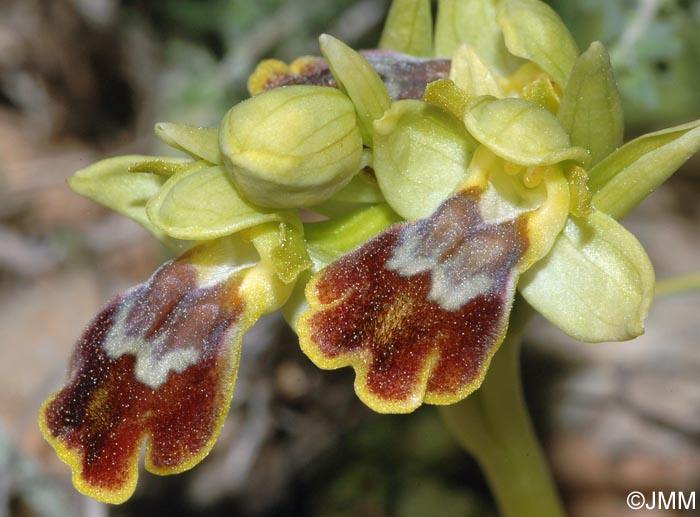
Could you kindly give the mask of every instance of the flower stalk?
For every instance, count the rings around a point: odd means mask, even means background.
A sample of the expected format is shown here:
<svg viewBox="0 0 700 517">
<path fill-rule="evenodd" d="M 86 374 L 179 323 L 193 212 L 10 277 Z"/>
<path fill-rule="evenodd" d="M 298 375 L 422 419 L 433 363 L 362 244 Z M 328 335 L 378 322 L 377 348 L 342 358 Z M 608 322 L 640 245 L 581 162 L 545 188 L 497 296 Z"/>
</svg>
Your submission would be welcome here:
<svg viewBox="0 0 700 517">
<path fill-rule="evenodd" d="M 524 329 L 534 311 L 522 298 L 518 298 L 512 310 L 509 331 L 499 351 L 493 358 L 488 375 L 479 389 L 470 396 L 456 404 L 440 407 L 440 414 L 446 427 L 464 449 L 476 459 L 486 477 L 502 517 L 559 517 L 565 514 L 545 458 L 534 431 L 523 396 L 520 372 L 520 350 Z"/>
</svg>

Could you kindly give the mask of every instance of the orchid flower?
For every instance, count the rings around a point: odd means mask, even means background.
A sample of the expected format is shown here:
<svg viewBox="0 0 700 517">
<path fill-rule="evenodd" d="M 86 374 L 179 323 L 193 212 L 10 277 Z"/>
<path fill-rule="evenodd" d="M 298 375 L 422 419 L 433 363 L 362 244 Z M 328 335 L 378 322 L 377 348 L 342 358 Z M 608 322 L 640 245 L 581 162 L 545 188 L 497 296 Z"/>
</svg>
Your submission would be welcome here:
<svg viewBox="0 0 700 517">
<path fill-rule="evenodd" d="M 329 35 L 320 37 L 322 57 L 304 57 L 290 64 L 264 60 L 248 80 L 252 97 L 230 109 L 217 129 L 158 123 L 155 134 L 188 158 L 129 156 L 106 159 L 78 172 L 70 181 L 71 188 L 137 221 L 161 239 L 190 245 L 186 253 L 162 266 L 148 281 L 115 298 L 96 316 L 76 346 L 65 386 L 46 401 L 40 413 L 40 429 L 72 470 L 76 489 L 97 499 L 118 504 L 134 493 L 141 443 L 146 440 L 145 468 L 159 475 L 190 469 L 208 454 L 222 426 L 233 392 L 243 333 L 261 316 L 280 309 L 298 334 L 302 349 L 319 368 L 354 367 L 356 393 L 377 412 L 406 413 L 424 404 L 457 403 L 479 388 L 506 333 L 516 292 L 556 326 L 581 341 L 620 341 L 640 335 L 654 292 L 654 270 L 641 244 L 618 221 L 700 148 L 700 121 L 643 136 L 623 145 L 623 114 L 606 48 L 596 42 L 581 54 L 558 16 L 540 0 L 440 0 L 434 28 L 429 0 L 394 0 L 378 50 L 359 53 Z M 304 222 L 303 213 L 322 214 L 323 222 Z"/>
</svg>

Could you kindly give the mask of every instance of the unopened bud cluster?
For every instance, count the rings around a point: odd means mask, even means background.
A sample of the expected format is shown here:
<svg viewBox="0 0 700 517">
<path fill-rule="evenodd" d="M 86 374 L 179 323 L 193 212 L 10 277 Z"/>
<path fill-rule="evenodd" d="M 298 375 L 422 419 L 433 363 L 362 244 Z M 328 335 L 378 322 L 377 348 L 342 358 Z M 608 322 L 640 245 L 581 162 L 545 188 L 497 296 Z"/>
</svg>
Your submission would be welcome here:
<svg viewBox="0 0 700 517">
<path fill-rule="evenodd" d="M 340 90 L 326 87 L 298 85 L 284 87 L 264 92 L 235 106 L 224 115 L 220 128 L 219 142 L 225 165 L 240 192 L 252 202 L 268 207 L 287 208 L 314 205 L 327 199 L 349 182 L 353 175 L 359 171 L 362 154 L 362 140 L 353 104 Z"/>
</svg>

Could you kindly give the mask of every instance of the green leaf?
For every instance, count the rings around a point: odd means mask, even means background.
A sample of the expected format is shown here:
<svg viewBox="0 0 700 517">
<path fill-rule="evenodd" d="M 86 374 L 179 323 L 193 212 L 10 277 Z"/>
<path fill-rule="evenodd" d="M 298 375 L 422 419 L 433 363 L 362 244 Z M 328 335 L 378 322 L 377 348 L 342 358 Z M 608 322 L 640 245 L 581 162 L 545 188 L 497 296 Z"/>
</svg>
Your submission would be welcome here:
<svg viewBox="0 0 700 517">
<path fill-rule="evenodd" d="M 462 124 L 453 115 L 434 105 L 415 100 L 396 101 L 380 120 L 375 123 L 375 144 L 373 160 L 375 174 L 381 190 L 390 206 L 404 218 L 411 220 L 427 217 L 446 199 L 463 180 L 476 143 L 467 135 Z"/>
<path fill-rule="evenodd" d="M 168 123 L 161 122 L 155 125 L 155 135 L 167 144 L 196 158 L 205 160 L 212 164 L 219 164 L 223 163 L 219 149 L 218 140 L 218 128 L 198 127 L 184 124 Z"/>
<path fill-rule="evenodd" d="M 415 56 L 426 57 L 432 56 L 432 18 L 430 0 L 394 0 L 391 5 L 379 43 L 379 48 L 395 51 Z"/>
<path fill-rule="evenodd" d="M 526 100 L 514 98 L 496 99 L 484 95 L 471 101 L 464 117 L 464 122 L 471 135 L 495 154 L 513 163 L 528 166 L 539 166 L 550 165 L 572 159 L 586 167 L 591 158 L 588 151 L 579 147 L 572 147 L 568 135 L 554 115 L 540 105 Z"/>
<path fill-rule="evenodd" d="M 364 57 L 337 39 L 324 33 L 319 39 L 321 50 L 328 63 L 332 73 L 336 80 L 340 89 L 346 93 L 354 104 L 363 141 L 367 146 L 371 147 L 374 133 L 373 122 L 382 117 L 384 113 L 391 105 L 391 99 L 386 87 L 377 73 Z"/>
<path fill-rule="evenodd" d="M 700 119 L 686 124 L 644 135 L 626 144 L 600 162 L 589 171 L 589 188 L 595 193 L 592 202 L 595 207 L 617 219 L 621 219 L 676 171 L 683 163 L 700 150 Z"/>
<path fill-rule="evenodd" d="M 150 173 L 135 173 L 129 172 L 130 167 L 141 162 L 156 161 L 182 163 L 178 160 L 173 160 L 166 158 L 137 155 L 126 155 L 102 160 L 76 172 L 68 181 L 69 186 L 77 193 L 89 198 L 135 221 L 148 230 L 159 239 L 163 239 L 164 235 L 147 217 L 145 207 L 150 198 L 156 195 L 166 181 L 166 177 Z"/>
<path fill-rule="evenodd" d="M 153 224 L 168 235 L 179 239 L 204 240 L 225 236 L 262 223 L 283 220 L 282 213 L 265 210 L 250 203 L 240 196 L 229 175 L 222 166 L 215 166 L 202 169 L 196 168 L 183 171 L 176 174 L 168 180 L 158 194 L 149 201 L 146 208 L 148 216 Z"/>
<path fill-rule="evenodd" d="M 539 312 L 568 335 L 578 340 L 588 342 L 617 341 L 631 339 L 643 333 L 645 319 L 653 298 L 655 281 L 653 267 L 644 249 L 634 236 L 612 218 L 599 211 L 585 218 L 570 218 L 548 255 L 520 277 L 519 288 L 526 300 Z"/>
<path fill-rule="evenodd" d="M 503 32 L 506 46 L 512 54 L 535 63 L 554 79 L 562 88 L 566 87 L 570 72 L 579 54 L 577 46 L 567 28 L 554 10 L 540 0 L 499 0 L 497 7 L 497 21 Z"/>
<path fill-rule="evenodd" d="M 438 7 L 435 34 L 435 56 L 440 57 L 452 57 L 459 45 L 464 44 L 473 47 L 481 58 L 500 73 L 507 74 L 513 71 L 517 68 L 519 60 L 510 54 L 505 46 L 502 32 L 496 20 L 496 2 L 492 0 L 438 0 Z"/>
<path fill-rule="evenodd" d="M 593 42 L 587 51 L 578 58 L 572 70 L 570 79 L 564 93 L 558 113 L 558 117 L 571 139 L 572 144 L 586 148 L 591 152 L 593 166 L 623 144 L 624 123 L 621 102 L 609 56 L 604 46 L 599 42 Z"/>
</svg>

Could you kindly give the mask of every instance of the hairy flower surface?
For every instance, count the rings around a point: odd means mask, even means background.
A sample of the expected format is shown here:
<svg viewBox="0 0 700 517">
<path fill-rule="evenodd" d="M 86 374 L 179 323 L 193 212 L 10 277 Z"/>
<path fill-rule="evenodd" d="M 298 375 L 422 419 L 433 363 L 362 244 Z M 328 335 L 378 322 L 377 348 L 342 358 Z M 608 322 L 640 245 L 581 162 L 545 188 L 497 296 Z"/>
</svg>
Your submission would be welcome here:
<svg viewBox="0 0 700 517">
<path fill-rule="evenodd" d="M 491 358 L 504 336 L 519 275 L 550 249 L 553 238 L 538 231 L 544 225 L 561 228 L 568 212 L 569 194 L 567 184 L 559 167 L 552 167 L 545 171 L 537 193 L 529 192 L 535 208 L 505 212 L 494 206 L 489 192 L 496 189 L 488 175 L 502 171 L 493 155 L 483 148 L 473 160 L 468 183 L 427 218 L 393 226 L 326 268 L 307 285 L 310 309 L 296 322 L 302 348 L 319 366 L 329 368 L 350 365 L 356 369 L 356 392 L 369 406 L 380 412 L 409 412 L 424 402 L 443 404 L 459 401 L 479 386 Z"/>
<path fill-rule="evenodd" d="M 151 279 L 112 300 L 92 322 L 76 346 L 65 386 L 46 401 L 40 413 L 40 429 L 72 469 L 77 490 L 112 504 L 126 500 L 135 488 L 141 443 L 146 442 L 146 469 L 162 475 L 190 469 L 209 453 L 227 413 L 233 391 L 243 333 L 262 315 L 280 309 L 298 334 L 302 350 L 321 368 L 354 367 L 356 394 L 378 412 L 410 412 L 423 403 L 452 404 L 478 389 L 507 331 L 516 290 L 554 325 L 581 341 L 625 340 L 640 335 L 653 295 L 655 273 L 641 244 L 618 221 L 700 148 L 700 121 L 646 135 L 622 145 L 623 120 L 615 80 L 605 48 L 597 41 L 581 54 L 558 16 L 540 0 L 439 0 L 434 28 L 429 0 L 394 0 L 378 50 L 359 53 L 329 35 L 320 36 L 321 57 L 304 57 L 288 65 L 271 59 L 261 63 L 248 81 L 252 98 L 232 108 L 217 129 L 158 123 L 155 134 L 190 158 L 127 156 L 106 159 L 74 174 L 71 188 L 137 221 L 166 243 L 178 238 L 191 246 L 185 254 L 161 267 Z M 315 212 L 325 221 L 303 222 L 301 208 Z"/>
</svg>

